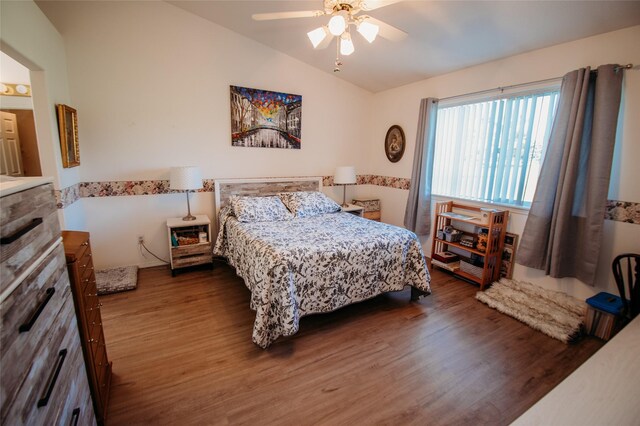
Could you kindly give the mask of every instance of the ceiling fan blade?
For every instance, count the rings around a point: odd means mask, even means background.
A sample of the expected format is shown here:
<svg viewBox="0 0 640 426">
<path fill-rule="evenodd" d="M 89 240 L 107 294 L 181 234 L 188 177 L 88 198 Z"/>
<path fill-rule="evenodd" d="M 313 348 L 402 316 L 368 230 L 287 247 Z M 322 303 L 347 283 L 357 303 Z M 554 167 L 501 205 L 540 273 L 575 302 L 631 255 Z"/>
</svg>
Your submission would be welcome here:
<svg viewBox="0 0 640 426">
<path fill-rule="evenodd" d="M 365 21 L 377 25 L 379 29 L 378 35 L 389 40 L 394 41 L 400 41 L 406 38 L 408 35 L 407 33 L 397 28 L 377 19 L 367 16 Z"/>
<path fill-rule="evenodd" d="M 334 38 L 335 37 L 331 34 L 328 34 L 325 38 L 315 49 L 316 50 L 326 49 L 330 45 Z"/>
<path fill-rule="evenodd" d="M 252 19 L 257 21 L 268 20 L 287 19 L 294 18 L 298 18 L 317 17 L 322 16 L 326 13 L 321 10 L 315 10 L 313 11 L 302 11 L 280 12 L 269 13 L 253 14 Z"/>
<path fill-rule="evenodd" d="M 362 0 L 359 5 L 359 8 L 364 11 L 369 11 L 373 10 L 403 1 L 404 0 Z"/>
</svg>

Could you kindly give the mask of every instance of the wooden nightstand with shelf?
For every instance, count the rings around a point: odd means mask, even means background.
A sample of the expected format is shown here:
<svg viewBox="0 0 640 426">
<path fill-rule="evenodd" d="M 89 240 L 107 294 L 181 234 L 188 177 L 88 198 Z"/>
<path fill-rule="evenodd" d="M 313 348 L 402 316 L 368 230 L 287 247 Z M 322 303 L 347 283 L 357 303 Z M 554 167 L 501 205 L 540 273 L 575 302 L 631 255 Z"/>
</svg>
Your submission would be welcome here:
<svg viewBox="0 0 640 426">
<path fill-rule="evenodd" d="M 452 248 L 461 258 L 458 267 L 435 260 L 430 261 L 431 267 L 437 266 L 449 271 L 460 277 L 479 284 L 481 290 L 500 279 L 500 267 L 509 212 L 505 210 L 485 209 L 469 205 L 459 204 L 449 201 L 436 204 L 432 241 L 432 259 L 434 254 L 448 251 Z M 457 241 L 453 241 L 447 236 L 437 235 L 446 227 L 454 227 L 464 235 L 476 237 L 479 229 L 486 235 L 486 248 L 482 249 L 475 242 L 472 247 L 464 245 Z M 473 227 L 474 231 L 470 231 L 469 227 Z M 465 257 L 462 253 L 469 254 Z"/>
<path fill-rule="evenodd" d="M 363 207 L 364 209 L 363 217 L 372 220 L 376 221 L 380 221 L 381 217 L 380 200 L 376 198 L 359 198 L 351 200 L 354 205 Z"/>
<path fill-rule="evenodd" d="M 342 207 L 342 212 L 346 212 L 360 217 L 363 217 L 364 209 L 363 207 L 351 204 L 350 204 L 346 207 Z"/>
<path fill-rule="evenodd" d="M 207 215 L 196 215 L 196 220 L 186 221 L 181 218 L 171 218 L 167 220 L 168 239 L 170 255 L 170 261 L 172 276 L 176 276 L 176 269 L 205 264 L 212 264 L 211 222 Z"/>
</svg>

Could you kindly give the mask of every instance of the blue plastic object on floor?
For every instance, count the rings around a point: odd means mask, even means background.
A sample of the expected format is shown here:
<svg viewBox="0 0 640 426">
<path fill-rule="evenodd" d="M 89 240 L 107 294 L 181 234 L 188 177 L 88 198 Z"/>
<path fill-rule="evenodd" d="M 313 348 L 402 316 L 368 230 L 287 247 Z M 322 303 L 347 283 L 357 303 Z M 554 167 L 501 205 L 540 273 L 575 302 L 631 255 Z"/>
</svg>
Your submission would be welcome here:
<svg viewBox="0 0 640 426">
<path fill-rule="evenodd" d="M 623 309 L 623 304 L 622 299 L 618 296 L 605 292 L 601 292 L 586 300 L 587 303 L 594 308 L 615 315 L 620 315 Z"/>
</svg>

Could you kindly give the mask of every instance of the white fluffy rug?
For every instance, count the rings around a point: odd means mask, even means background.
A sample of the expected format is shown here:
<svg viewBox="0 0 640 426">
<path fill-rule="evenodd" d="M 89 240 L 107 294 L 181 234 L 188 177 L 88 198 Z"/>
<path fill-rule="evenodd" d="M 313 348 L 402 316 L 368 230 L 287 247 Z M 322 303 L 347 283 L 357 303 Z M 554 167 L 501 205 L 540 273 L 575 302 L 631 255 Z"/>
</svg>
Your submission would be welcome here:
<svg viewBox="0 0 640 426">
<path fill-rule="evenodd" d="M 96 278 L 96 284 L 99 296 L 100 295 L 119 292 L 136 289 L 137 285 L 137 278 L 138 266 L 129 266 L 127 267 L 121 267 L 102 270 L 98 270 L 95 272 Z"/>
<path fill-rule="evenodd" d="M 575 340 L 580 334 L 586 303 L 564 293 L 545 289 L 526 282 L 506 279 L 502 279 L 498 282 L 493 284 L 489 290 L 475 294 L 478 300 L 503 313 L 513 317 L 535 329 L 566 343 Z"/>
</svg>

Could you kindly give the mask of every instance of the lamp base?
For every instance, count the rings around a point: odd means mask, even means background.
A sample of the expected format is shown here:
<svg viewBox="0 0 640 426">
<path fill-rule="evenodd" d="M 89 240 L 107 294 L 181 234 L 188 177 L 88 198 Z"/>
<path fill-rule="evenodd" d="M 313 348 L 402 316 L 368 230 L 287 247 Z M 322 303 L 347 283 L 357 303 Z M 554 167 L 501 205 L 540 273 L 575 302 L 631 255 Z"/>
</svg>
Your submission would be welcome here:
<svg viewBox="0 0 640 426">
<path fill-rule="evenodd" d="M 344 184 L 342 184 L 343 188 L 343 203 L 340 205 L 343 207 L 348 207 L 349 205 L 350 204 L 346 203 L 346 185 Z"/>
<path fill-rule="evenodd" d="M 183 217 L 182 220 L 185 221 L 192 221 L 196 219 L 196 217 L 192 215 L 191 214 L 190 210 L 189 195 L 189 190 L 186 191 L 186 192 L 188 208 L 188 212 L 187 216 Z"/>
</svg>

